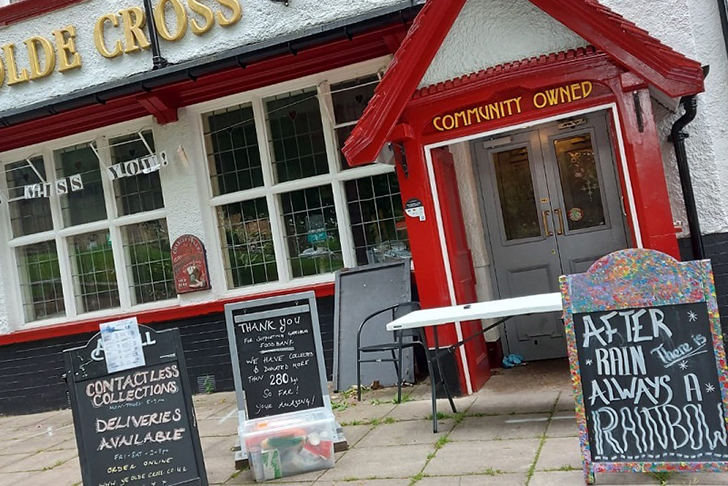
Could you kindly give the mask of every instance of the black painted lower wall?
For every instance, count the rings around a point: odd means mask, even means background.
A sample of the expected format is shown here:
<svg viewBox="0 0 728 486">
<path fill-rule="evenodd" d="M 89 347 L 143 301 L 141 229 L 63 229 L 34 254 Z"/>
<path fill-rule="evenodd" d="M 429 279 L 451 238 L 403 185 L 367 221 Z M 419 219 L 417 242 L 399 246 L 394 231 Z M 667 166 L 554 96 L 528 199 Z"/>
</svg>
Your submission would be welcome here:
<svg viewBox="0 0 728 486">
<path fill-rule="evenodd" d="M 728 233 L 718 234 L 704 235 L 703 240 L 706 257 L 711 260 L 714 275 L 717 299 L 721 319 L 721 323 L 725 337 L 728 330 Z M 691 243 L 688 238 L 678 239 L 682 260 L 688 260 L 692 259 L 692 252 Z"/>
<path fill-rule="evenodd" d="M 68 407 L 67 389 L 62 377 L 64 372 L 63 350 L 84 345 L 94 334 L 84 334 L 60 338 L 9 345 L 0 347 L 0 415 L 26 414 L 59 409 Z M 224 313 L 218 313 L 182 320 L 150 325 L 157 330 L 179 328 L 191 385 L 197 392 L 214 391 L 228 391 L 234 389 L 232 369 Z M 327 376 L 331 380 L 333 364 L 333 319 L 334 297 L 324 297 L 317 300 Z"/>
</svg>

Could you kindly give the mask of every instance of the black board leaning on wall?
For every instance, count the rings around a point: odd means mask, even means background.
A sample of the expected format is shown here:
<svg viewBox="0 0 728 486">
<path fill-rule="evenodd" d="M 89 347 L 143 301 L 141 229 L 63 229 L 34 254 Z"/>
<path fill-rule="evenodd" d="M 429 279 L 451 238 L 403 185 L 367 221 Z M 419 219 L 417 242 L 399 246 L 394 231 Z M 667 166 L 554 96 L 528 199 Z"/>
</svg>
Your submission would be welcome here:
<svg viewBox="0 0 728 486">
<path fill-rule="evenodd" d="M 84 485 L 95 486 L 106 484 L 127 485 L 208 486 L 197 425 L 180 337 L 177 329 L 160 332 L 140 325 L 145 362 L 144 366 L 108 374 L 100 334 L 95 335 L 85 346 L 64 351 L 65 366 Z"/>
<path fill-rule="evenodd" d="M 329 406 L 322 347 L 315 296 L 312 292 L 226 305 L 225 310 L 235 378 L 239 410 L 244 411 L 247 419 L 255 419 L 284 413 Z"/>
</svg>

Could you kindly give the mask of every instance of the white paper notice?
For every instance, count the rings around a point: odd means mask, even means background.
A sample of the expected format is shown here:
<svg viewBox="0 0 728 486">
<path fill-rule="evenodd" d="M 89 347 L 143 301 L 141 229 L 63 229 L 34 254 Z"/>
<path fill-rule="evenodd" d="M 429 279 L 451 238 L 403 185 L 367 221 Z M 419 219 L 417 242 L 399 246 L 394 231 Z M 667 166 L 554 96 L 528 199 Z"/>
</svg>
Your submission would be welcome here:
<svg viewBox="0 0 728 486">
<path fill-rule="evenodd" d="M 112 373 L 146 365 L 142 346 L 142 342 L 136 317 L 105 323 L 100 325 L 101 336 L 108 373 Z"/>
</svg>

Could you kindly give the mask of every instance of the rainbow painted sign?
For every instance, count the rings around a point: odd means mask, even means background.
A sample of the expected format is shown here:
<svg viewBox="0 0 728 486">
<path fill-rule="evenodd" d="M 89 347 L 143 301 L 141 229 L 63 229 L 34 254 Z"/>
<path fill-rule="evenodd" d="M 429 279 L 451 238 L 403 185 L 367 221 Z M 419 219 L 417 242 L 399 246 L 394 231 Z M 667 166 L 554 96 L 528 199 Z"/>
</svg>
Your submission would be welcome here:
<svg viewBox="0 0 728 486">
<path fill-rule="evenodd" d="M 681 263 L 669 256 L 652 250 L 632 249 L 613 253 L 596 262 L 586 273 L 561 277 L 564 317 L 586 483 L 592 485 L 598 472 L 654 472 L 669 471 L 702 472 L 728 471 L 728 373 L 711 266 L 708 260 Z"/>
</svg>

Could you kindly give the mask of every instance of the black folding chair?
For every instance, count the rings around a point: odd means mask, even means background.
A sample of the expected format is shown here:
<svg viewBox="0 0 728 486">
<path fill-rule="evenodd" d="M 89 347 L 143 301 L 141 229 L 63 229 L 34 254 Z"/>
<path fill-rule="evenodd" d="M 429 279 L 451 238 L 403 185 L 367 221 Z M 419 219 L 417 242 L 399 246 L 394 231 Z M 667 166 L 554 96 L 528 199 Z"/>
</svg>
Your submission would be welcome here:
<svg viewBox="0 0 728 486">
<path fill-rule="evenodd" d="M 420 308 L 420 304 L 416 302 L 405 302 L 382 309 L 370 315 L 362 321 L 357 333 L 357 399 L 361 402 L 361 363 L 374 363 L 389 362 L 393 363 L 397 376 L 397 402 L 401 404 L 402 368 L 403 350 L 421 346 L 425 353 L 431 384 L 433 419 L 433 432 L 437 432 L 436 399 L 437 384 L 443 384 L 453 412 L 457 412 L 449 388 L 443 378 L 442 369 L 440 365 L 439 356 L 432 356 L 426 342 L 425 334 L 423 328 L 393 331 L 393 341 L 364 346 L 361 345 L 361 336 L 365 326 L 373 321 L 373 319 L 387 312 L 391 312 L 391 320 L 394 320 Z M 362 354 L 390 352 L 391 358 L 380 357 L 369 359 L 362 359 Z M 439 380 L 436 381 L 432 365 L 433 359 L 437 361 L 439 376 Z M 409 340 L 405 341 L 406 336 Z"/>
</svg>

